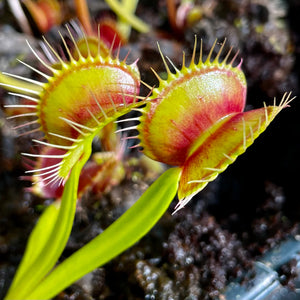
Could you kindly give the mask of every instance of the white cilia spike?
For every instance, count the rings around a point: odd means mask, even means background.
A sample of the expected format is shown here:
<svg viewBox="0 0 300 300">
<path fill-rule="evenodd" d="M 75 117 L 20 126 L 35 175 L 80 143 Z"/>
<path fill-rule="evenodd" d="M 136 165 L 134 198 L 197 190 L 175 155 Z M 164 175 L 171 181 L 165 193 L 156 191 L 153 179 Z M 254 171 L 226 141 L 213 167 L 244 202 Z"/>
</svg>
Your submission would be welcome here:
<svg viewBox="0 0 300 300">
<path fill-rule="evenodd" d="M 187 203 L 192 199 L 195 194 L 191 194 L 193 195 L 190 195 L 178 202 L 173 213 L 171 214 L 173 215 L 179 211 L 180 209 L 184 208 Z"/>
<path fill-rule="evenodd" d="M 57 173 L 58 170 L 59 172 L 60 167 L 61 166 L 54 168 L 50 170 L 43 172 L 38 173 L 40 174 L 34 174 L 31 176 L 36 177 L 37 177 L 46 175 L 54 173 L 58 174 Z"/>
<path fill-rule="evenodd" d="M 130 97 L 134 98 L 133 103 L 136 103 L 136 100 L 146 100 L 147 97 L 135 95 L 136 94 L 134 94 L 118 93 L 118 94 L 123 96 Z"/>
<path fill-rule="evenodd" d="M 52 53 L 44 42 L 40 41 L 39 45 L 46 57 L 51 64 L 56 64 L 57 62 L 57 61 L 53 55 L 53 53 Z"/>
<path fill-rule="evenodd" d="M 239 53 L 239 48 L 236 53 L 229 64 L 232 65 L 233 65 L 233 64 L 237 57 Z M 241 65 L 242 60 L 240 63 Z"/>
<path fill-rule="evenodd" d="M 260 116 L 258 126 L 258 132 L 262 131 L 261 130 L 262 123 L 262 119 Z"/>
<path fill-rule="evenodd" d="M 56 181 L 58 181 L 58 186 L 64 186 L 66 181 L 64 178 L 60 178 Z"/>
<path fill-rule="evenodd" d="M 4 105 L 5 108 L 36 108 L 36 105 L 29 105 L 23 104 L 25 105 L 20 104 L 16 105 L 17 104 L 10 104 L 8 105 Z"/>
<path fill-rule="evenodd" d="M 172 74 L 167 64 L 163 54 L 160 48 L 160 46 L 158 42 L 157 44 L 158 50 L 162 59 L 166 70 L 168 74 L 169 75 L 171 75 Z"/>
<path fill-rule="evenodd" d="M 133 121 L 139 121 L 140 119 L 140 117 L 133 117 L 135 118 L 130 118 L 118 120 L 113 123 L 116 123 L 128 122 Z"/>
<path fill-rule="evenodd" d="M 60 31 L 58 32 L 62 41 L 64 45 L 65 49 L 66 50 L 69 57 L 70 61 L 75 62 L 75 60 L 72 55 L 70 50 L 65 40 Z"/>
<path fill-rule="evenodd" d="M 36 132 L 40 132 L 40 128 L 38 128 L 28 131 L 26 131 L 17 135 L 19 137 L 26 136 L 24 135 L 29 135 Z"/>
<path fill-rule="evenodd" d="M 83 139 L 75 139 L 68 137 L 58 134 L 50 132 L 47 134 L 63 139 L 71 142 L 78 143 L 83 141 Z"/>
<path fill-rule="evenodd" d="M 2 72 L 2 74 L 15 78 L 25 81 L 29 82 L 42 87 L 44 86 L 44 83 L 28 78 L 21 76 L 5 72 Z"/>
<path fill-rule="evenodd" d="M 146 87 L 150 90 L 154 90 L 152 89 L 155 88 L 149 85 L 145 82 L 141 80 L 140 82 Z"/>
<path fill-rule="evenodd" d="M 186 68 L 185 61 L 185 53 L 183 50 L 182 61 L 182 68 Z"/>
<path fill-rule="evenodd" d="M 96 123 L 98 125 L 100 125 L 101 124 L 96 117 L 90 110 L 90 109 L 87 108 L 87 110 L 90 115 Z"/>
<path fill-rule="evenodd" d="M 57 74 L 58 72 L 59 71 L 53 68 L 44 61 L 36 52 L 32 47 L 28 41 L 26 40 L 28 46 L 34 55 L 39 61 L 40 63 L 54 74 Z"/>
<path fill-rule="evenodd" d="M 284 94 L 279 104 L 279 107 L 282 108 L 287 107 L 291 101 L 292 102 L 296 97 L 295 95 L 294 97 L 290 99 L 292 92 L 287 92 L 285 93 Z"/>
<path fill-rule="evenodd" d="M 64 121 L 70 126 L 84 136 L 88 135 L 86 134 L 88 133 L 85 133 L 78 128 L 80 128 L 84 129 L 88 131 L 93 132 L 94 130 L 88 127 L 78 123 L 70 120 L 63 117 L 59 117 L 60 119 Z"/>
<path fill-rule="evenodd" d="M 141 147 L 141 145 L 139 144 L 134 145 L 127 148 L 132 149 L 133 149 Z"/>
<path fill-rule="evenodd" d="M 133 108 L 130 110 L 135 111 L 141 113 L 145 112 L 144 111 L 143 108 Z"/>
<path fill-rule="evenodd" d="M 221 46 L 215 58 L 215 62 L 218 62 L 221 54 L 222 53 L 226 42 L 226 37 L 223 42 L 222 44 L 221 42 Z"/>
<path fill-rule="evenodd" d="M 233 47 L 230 47 L 230 48 L 222 63 L 222 64 L 226 64 L 229 57 L 233 49 Z"/>
<path fill-rule="evenodd" d="M 2 86 L 15 89 L 26 93 L 34 94 L 39 96 L 40 95 L 40 91 L 36 91 L 31 89 L 25 88 L 18 86 L 8 84 L 0 83 L 0 86 Z"/>
<path fill-rule="evenodd" d="M 52 77 L 42 72 L 37 69 L 26 63 L 21 60 L 17 59 L 17 61 L 30 69 L 40 75 L 48 80 Z"/>
<path fill-rule="evenodd" d="M 56 178 L 55 179 L 59 177 L 58 172 L 54 172 L 56 173 L 50 175 L 45 178 L 42 179 L 43 183 L 44 182 L 47 182 L 47 184 L 51 183 L 46 181 L 48 181 L 48 180 L 52 178 Z"/>
<path fill-rule="evenodd" d="M 197 36 L 195 35 L 194 47 L 193 48 L 192 56 L 190 64 L 190 67 L 195 64 L 196 46 L 197 48 Z"/>
<path fill-rule="evenodd" d="M 263 103 L 265 110 L 265 121 L 268 126 L 269 123 L 269 119 L 268 115 L 267 106 L 265 102 Z"/>
<path fill-rule="evenodd" d="M 92 62 L 94 60 L 92 56 L 91 57 L 91 53 L 89 45 L 86 34 L 85 33 L 83 29 L 84 28 L 81 28 L 83 35 L 86 45 L 88 53 L 88 56 Z"/>
<path fill-rule="evenodd" d="M 39 101 L 37 98 L 31 97 L 27 95 L 21 94 L 20 93 L 8 92 L 8 94 L 14 96 L 27 99 L 28 100 L 32 101 L 36 103 L 40 102 Z"/>
<path fill-rule="evenodd" d="M 7 116 L 7 120 L 8 120 L 21 117 L 34 117 L 32 116 L 36 117 L 36 113 L 23 113 L 25 114 L 20 114 L 8 117 Z"/>
<path fill-rule="evenodd" d="M 131 49 L 129 49 L 126 55 L 123 60 L 123 61 L 125 64 L 131 52 Z M 139 61 L 137 60 L 133 63 L 137 63 Z"/>
<path fill-rule="evenodd" d="M 111 46 L 109 50 L 109 56 L 112 57 L 113 55 L 113 51 L 115 43 L 116 38 L 116 34 L 115 34 L 112 41 Z"/>
<path fill-rule="evenodd" d="M 116 131 L 114 132 L 116 133 L 123 132 L 131 130 L 133 130 L 137 129 L 137 126 L 130 126 L 132 127 L 123 128 Z"/>
<path fill-rule="evenodd" d="M 45 142 L 39 140 L 33 139 L 32 141 L 39 144 L 46 146 L 47 146 L 58 149 L 69 150 L 76 148 L 76 145 L 70 146 L 66 146 L 53 144 Z"/>
<path fill-rule="evenodd" d="M 210 62 L 212 54 L 217 42 L 217 39 L 216 39 L 213 44 L 207 57 L 206 61 L 209 62 Z"/>
<path fill-rule="evenodd" d="M 177 73 L 181 72 L 179 70 L 168 56 L 166 56 L 167 59 L 176 72 Z"/>
<path fill-rule="evenodd" d="M 188 181 L 188 184 L 197 183 L 206 183 L 210 181 L 209 179 L 205 180 L 194 180 Z"/>
<path fill-rule="evenodd" d="M 55 177 L 51 180 L 46 182 L 45 179 L 40 179 L 40 181 L 39 179 L 40 183 L 42 183 L 44 187 L 51 185 L 53 185 L 60 179 L 58 175 L 57 177 Z M 33 185 L 38 183 L 39 182 L 34 182 Z"/>
<path fill-rule="evenodd" d="M 80 51 L 74 38 L 69 28 L 70 27 L 66 25 L 66 28 L 70 37 L 75 48 L 78 56 L 80 60 L 83 60 L 84 59 Z M 76 26 L 73 26 L 75 23 L 77 27 L 77 25 L 74 21 L 72 25 L 74 28 Z"/>
<path fill-rule="evenodd" d="M 67 121 L 70 121 L 66 119 L 67 120 L 64 120 L 66 123 L 80 134 L 83 136 L 87 136 L 87 133 L 85 133 L 81 130 L 78 128 L 73 124 Z"/>
<path fill-rule="evenodd" d="M 199 57 L 199 64 L 202 63 L 203 63 L 203 41 L 201 38 L 200 42 L 200 46 Z"/>
<path fill-rule="evenodd" d="M 47 181 L 45 184 L 45 179 L 41 180 L 44 182 L 44 186 L 53 185 L 57 183 L 58 181 L 58 186 L 64 185 L 64 179 L 58 176 L 60 175 L 56 174 L 57 176 L 53 178 L 51 179 L 53 180 Z"/>
<path fill-rule="evenodd" d="M 71 28 L 74 29 L 75 33 L 79 36 L 82 35 L 82 31 L 78 21 L 77 21 L 73 19 L 71 20 L 70 20 L 68 24 L 67 23 L 65 27 L 68 29 L 69 27 L 73 27 Z"/>
<path fill-rule="evenodd" d="M 123 104 L 125 108 L 127 107 L 127 103 L 124 95 L 123 93 L 121 94 L 122 98 Z"/>
<path fill-rule="evenodd" d="M 38 154 L 24 153 L 20 153 L 25 156 L 39 158 L 39 157 L 42 158 L 63 158 L 67 157 L 70 153 L 67 152 L 67 153 L 60 155 L 48 155 Z"/>
<path fill-rule="evenodd" d="M 161 83 L 163 83 L 162 79 L 155 70 L 151 67 L 152 68 L 150 68 L 152 72 L 153 72 L 155 76 L 159 81 Z"/>
<path fill-rule="evenodd" d="M 222 172 L 223 170 L 218 168 L 214 168 L 206 167 L 202 169 L 215 172 Z"/>
<path fill-rule="evenodd" d="M 139 136 L 125 136 L 121 138 L 122 141 L 126 141 L 132 139 L 139 139 Z"/>
<path fill-rule="evenodd" d="M 35 124 L 39 123 L 38 122 L 38 120 L 36 120 L 22 124 L 16 126 L 11 129 L 15 130 L 28 126 Z"/>
<path fill-rule="evenodd" d="M 50 50 L 51 50 L 54 55 L 58 60 L 61 65 L 63 66 L 67 65 L 65 63 L 60 56 L 55 50 L 44 36 L 43 37 L 42 36 L 43 40 Z"/>
<path fill-rule="evenodd" d="M 119 60 L 120 56 L 121 43 L 119 43 L 117 50 L 117 52 L 115 56 L 116 60 Z M 128 56 L 127 54 L 125 57 L 126 58 L 124 62 L 126 62 L 127 59 L 129 54 L 127 52 Z"/>
<path fill-rule="evenodd" d="M 28 170 L 24 172 L 26 173 L 34 173 L 41 172 L 54 168 L 61 166 L 63 162 L 62 161 L 58 163 L 50 166 L 38 169 Z"/>
</svg>

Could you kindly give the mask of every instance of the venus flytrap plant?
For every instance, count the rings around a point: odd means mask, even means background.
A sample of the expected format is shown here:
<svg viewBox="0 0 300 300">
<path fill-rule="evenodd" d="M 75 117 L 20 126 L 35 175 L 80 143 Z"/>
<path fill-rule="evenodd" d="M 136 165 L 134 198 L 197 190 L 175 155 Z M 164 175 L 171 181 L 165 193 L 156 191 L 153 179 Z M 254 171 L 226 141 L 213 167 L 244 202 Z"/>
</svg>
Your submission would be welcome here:
<svg viewBox="0 0 300 300">
<path fill-rule="evenodd" d="M 101 33 L 101 41 L 102 47 L 107 46 L 107 50 L 112 46 L 114 50 L 128 42 L 132 27 L 138 31 L 144 33 L 149 32 L 149 26 L 137 17 L 135 13 L 138 2 L 138 0 L 123 0 L 119 2 L 118 0 L 106 0 L 107 3 L 117 16 L 117 19 L 108 14 L 104 15 L 97 21 L 98 25 L 98 29 Z M 94 30 L 86 0 L 74 0 L 77 15 L 83 27 L 91 48 L 91 44 L 95 44 L 97 41 L 95 38 L 96 35 Z M 81 45 L 85 48 L 85 41 L 82 39 L 79 46 Z M 104 53 L 106 49 L 102 49 Z"/>
<path fill-rule="evenodd" d="M 104 58 L 99 54 L 96 58 L 90 55 L 85 59 L 78 50 L 79 60 L 75 60 L 64 42 L 70 57 L 70 62 L 63 61 L 52 47 L 48 45 L 61 64 L 61 69 L 55 69 L 43 61 L 32 48 L 41 63 L 53 73 L 52 77 L 45 74 L 43 76 L 49 81 L 45 83 L 36 83 L 43 88 L 41 92 L 35 92 L 36 98 L 30 97 L 35 104 L 26 107 L 33 109 L 31 113 L 35 114 L 47 141 L 33 140 L 37 143 L 66 151 L 60 155 L 50 155 L 46 158 L 62 159 L 60 163 L 39 171 L 41 175 L 50 175 L 43 179 L 49 183 L 59 180 L 65 181 L 72 167 L 81 157 L 85 149 L 87 137 L 93 139 L 105 125 L 140 104 L 136 102 L 139 89 L 139 76 L 136 64 L 126 65 L 126 61 L 120 61 L 117 56 L 114 60 L 110 57 Z M 38 154 L 27 154 L 23 154 L 32 157 L 38 157 Z M 123 82 L 118 83 L 121 77 Z M 57 115 L 58 111 L 58 118 L 52 117 Z M 22 97 L 28 98 L 27 94 Z"/>
<path fill-rule="evenodd" d="M 103 127 L 134 108 L 146 102 L 147 97 L 138 103 L 139 83 L 139 73 L 135 62 L 131 65 L 126 65 L 126 57 L 122 62 L 117 55 L 114 59 L 111 55 L 103 58 L 100 54 L 100 36 L 99 40 L 98 55 L 91 55 L 90 50 L 87 57 L 82 56 L 72 35 L 69 34 L 79 57 L 78 61 L 73 57 L 63 37 L 62 41 L 70 58 L 69 62 L 63 61 L 51 45 L 45 40 L 46 44 L 58 60 L 57 67 L 53 67 L 45 61 L 31 48 L 36 57 L 52 76 L 25 64 L 47 80 L 46 82 L 40 82 L 10 74 L 1 75 L 6 80 L 0 85 L 19 92 L 13 94 L 29 100 L 33 104 L 22 106 L 32 111 L 15 116 L 20 118 L 34 116 L 41 129 L 45 134 L 44 140 L 33 140 L 39 145 L 53 148 L 54 152 L 43 154 L 22 153 L 29 157 L 52 159 L 54 163 L 36 170 L 40 179 L 45 185 L 58 184 L 66 184 L 62 198 L 60 210 L 56 219 L 48 232 L 39 249 L 43 249 L 38 254 L 32 255 L 33 243 L 37 242 L 37 238 L 31 238 L 25 257 L 32 257 L 22 263 L 8 294 L 6 299 L 25 299 L 44 277 L 53 267 L 62 252 L 70 233 L 75 212 L 78 185 L 80 170 L 89 157 L 93 138 L 97 135 Z M 42 232 L 41 225 L 37 225 L 37 232 Z M 6 108 L 16 108 L 16 105 L 7 105 Z M 25 126 L 33 121 L 22 124 Z"/>
<path fill-rule="evenodd" d="M 291 102 L 291 94 L 285 94 L 279 104 L 263 108 L 244 112 L 246 97 L 246 80 L 241 69 L 242 60 L 237 66 L 233 66 L 238 52 L 228 64 L 231 48 L 224 59 L 219 61 L 226 41 L 223 42 L 214 60 L 211 56 L 215 47 L 216 40 L 209 53 L 207 59 L 203 61 L 201 44 L 198 64 L 195 62 L 197 42 L 196 38 L 193 53 L 189 68 L 185 64 L 185 55 L 183 54 L 182 70 L 178 70 L 169 59 L 169 61 L 175 70 L 174 75 L 170 70 L 163 55 L 161 54 L 168 76 L 166 80 L 162 79 L 154 72 L 159 81 L 159 87 L 154 89 L 151 97 L 152 101 L 143 108 L 140 123 L 137 127 L 144 153 L 151 158 L 180 168 L 181 172 L 178 191 L 179 202 L 176 211 L 182 208 L 190 201 L 192 197 L 204 188 L 209 182 L 213 180 L 241 155 L 266 128 L 279 112 Z"/>
<path fill-rule="evenodd" d="M 41 281 L 54 266 L 57 260 L 61 254 L 66 244 L 70 234 L 76 209 L 77 191 L 79 177 L 81 169 L 88 157 L 88 151 L 85 158 L 75 164 L 70 174 L 70 176 L 65 186 L 62 198 L 61 203 L 57 202 L 52 203 L 45 211 L 36 225 L 29 239 L 24 256 L 24 260 L 22 260 L 13 280 L 12 284 L 5 299 L 27 299 L 30 292 L 36 288 Z"/>
<path fill-rule="evenodd" d="M 49 299 L 84 275 L 107 262 L 135 243 L 150 230 L 166 210 L 177 192 L 179 199 L 177 210 L 182 208 L 197 193 L 213 180 L 242 154 L 265 129 L 280 111 L 292 101 L 289 94 L 285 94 L 279 104 L 244 112 L 246 93 L 246 82 L 240 63 L 234 67 L 237 53 L 228 64 L 231 49 L 223 60 L 219 61 L 224 47 L 223 43 L 216 57 L 212 59 L 214 44 L 205 61 L 202 56 L 202 43 L 198 62 L 196 62 L 196 40 L 190 65 L 186 67 L 184 54 L 182 67 L 180 71 L 170 62 L 176 73 L 171 72 L 163 55 L 161 54 L 168 76 L 165 81 L 155 73 L 159 81 L 159 87 L 151 89 L 152 97 L 138 97 L 140 80 L 136 64 L 127 65 L 126 60 L 120 61 L 117 54 L 116 58 L 102 57 L 99 51 L 97 56 L 90 55 L 89 48 L 86 57 L 82 55 L 71 35 L 78 56 L 76 60 L 62 38 L 63 43 L 70 58 L 69 62 L 63 61 L 53 47 L 45 41 L 58 61 L 60 68 L 54 68 L 42 59 L 33 51 L 37 58 L 53 75 L 37 72 L 46 79 L 46 83 L 23 79 L 35 88 L 26 88 L 16 84 L 4 83 L 7 87 L 16 89 L 18 94 L 33 101 L 33 105 L 27 108 L 31 109 L 45 135 L 45 140 L 36 140 L 35 143 L 62 151 L 62 154 L 48 155 L 50 159 L 62 159 L 59 163 L 39 169 L 38 173 L 46 184 L 65 184 L 60 209 L 49 208 L 36 227 L 29 241 L 24 259 L 10 289 L 6 299 Z M 92 141 L 103 127 L 133 109 L 143 113 L 138 119 L 141 123 L 133 127 L 139 130 L 140 145 L 146 155 L 155 160 L 175 166 L 162 174 L 131 208 L 101 234 L 53 269 L 54 266 L 66 243 L 74 217 L 80 170 L 89 157 Z M 50 224 L 46 231 L 46 237 L 39 242 L 37 236 L 43 232 L 42 226 L 48 219 Z M 40 244 L 35 253 L 34 243 Z M 35 154 L 24 154 L 28 156 L 39 157 Z M 134 118 L 126 121 L 138 120 Z"/>
</svg>

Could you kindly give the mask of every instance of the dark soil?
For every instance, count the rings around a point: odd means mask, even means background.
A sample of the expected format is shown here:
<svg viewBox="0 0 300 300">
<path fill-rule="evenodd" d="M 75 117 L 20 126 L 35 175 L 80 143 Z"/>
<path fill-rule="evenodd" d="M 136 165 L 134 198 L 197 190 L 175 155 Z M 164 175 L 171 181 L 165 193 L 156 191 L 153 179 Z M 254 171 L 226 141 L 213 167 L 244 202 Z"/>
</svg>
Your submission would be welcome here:
<svg viewBox="0 0 300 300">
<path fill-rule="evenodd" d="M 299 235 L 300 206 L 298 196 L 298 174 L 300 167 L 300 119 L 296 116 L 300 110 L 299 100 L 295 99 L 289 109 L 284 110 L 250 149 L 203 191 L 196 196 L 184 209 L 172 216 L 176 200 L 158 223 L 142 240 L 109 263 L 86 276 L 54 299 L 220 299 L 228 283 L 237 279 L 243 281 L 245 274 L 253 269 L 253 264 L 266 252 L 290 237 Z M 232 0 L 220 1 L 205 0 L 200 2 L 209 7 L 216 4 L 213 11 L 206 10 L 203 19 L 191 28 L 175 33 L 168 23 L 165 1 L 145 1 L 140 1 L 137 14 L 153 26 L 154 30 L 147 36 L 134 32 L 130 44 L 132 59 L 140 57 L 139 64 L 143 80 L 151 85 L 156 83 L 155 78 L 149 70 L 150 65 L 159 73 L 164 71 L 156 45 L 158 40 L 163 51 L 179 67 L 183 49 L 190 58 L 193 46 L 195 33 L 204 40 L 205 54 L 216 38 L 221 41 L 227 36 L 228 44 L 240 49 L 248 85 L 247 108 L 262 107 L 262 102 L 272 103 L 275 95 L 279 102 L 284 92 L 292 90 L 294 95 L 299 95 L 300 61 L 300 34 L 298 24 L 300 9 L 299 1 L 241 1 Z M 0 298 L 4 296 L 21 258 L 29 235 L 44 205 L 51 202 L 34 196 L 23 190 L 30 183 L 18 180 L 24 171 L 19 153 L 28 151 L 31 146 L 29 137 L 18 138 L 5 119 L 4 113 L 0 112 L 1 133 L 0 140 L 0 207 Z M 139 196 L 151 182 L 128 175 L 124 181 L 105 195 L 86 194 L 80 202 L 72 234 L 62 258 L 66 257 L 100 233 L 124 212 Z M 20 30 L 4 3 L 0 1 L 0 33 L 8 29 Z M 291 261 L 281 267 L 282 283 L 292 291 L 294 287 L 296 261 Z M 2 53 L 0 48 L 0 68 L 4 56 L 10 61 L 18 54 Z M 136 172 L 143 175 L 143 170 L 136 167 L 129 174 Z M 1 89 L 0 100 L 7 97 Z M 131 156 L 138 155 L 132 151 Z"/>
</svg>

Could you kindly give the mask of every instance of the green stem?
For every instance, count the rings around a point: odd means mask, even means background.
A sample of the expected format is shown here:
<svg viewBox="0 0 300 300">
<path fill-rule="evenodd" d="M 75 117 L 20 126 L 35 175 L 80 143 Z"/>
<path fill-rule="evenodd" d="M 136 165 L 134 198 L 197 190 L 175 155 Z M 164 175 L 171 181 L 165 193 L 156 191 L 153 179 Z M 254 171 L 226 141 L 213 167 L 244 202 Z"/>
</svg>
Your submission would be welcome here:
<svg viewBox="0 0 300 300">
<path fill-rule="evenodd" d="M 26 299 L 48 299 L 53 297 L 74 282 L 86 274 L 109 261 L 134 244 L 150 230 L 160 218 L 167 209 L 170 203 L 176 194 L 181 169 L 177 168 L 172 168 L 163 173 L 147 190 L 135 204 L 109 227 L 105 231 L 68 258 L 53 270 L 32 292 Z"/>
<path fill-rule="evenodd" d="M 46 240 L 44 237 L 42 242 L 43 246 L 38 252 L 39 252 L 34 261 L 30 260 L 28 264 L 21 263 L 21 270 L 19 274 L 17 273 L 16 279 L 9 290 L 5 299 L 11 299 L 15 300 L 20 299 L 29 299 L 28 296 L 54 266 L 62 252 L 63 251 L 71 232 L 76 209 L 77 191 L 80 173 L 84 164 L 88 158 L 90 153 L 89 149 L 86 149 L 85 156 L 74 165 L 69 178 L 65 186 L 61 202 L 61 206 L 55 224 L 51 226 L 51 230 L 48 234 L 49 236 Z M 35 230 L 42 231 L 42 229 L 40 228 L 34 230 L 33 234 L 35 235 Z M 32 245 L 27 247 L 28 249 L 32 249 Z M 36 242 L 36 238 L 32 239 Z M 25 258 L 29 256 L 25 254 Z M 44 299 L 42 298 L 34 298 L 37 299 Z M 41 225 L 44 222 L 40 222 Z"/>
<path fill-rule="evenodd" d="M 40 217 L 38 221 L 30 235 L 26 248 L 25 253 L 14 277 L 10 290 L 17 289 L 19 284 L 22 278 L 27 271 L 38 257 L 46 245 L 50 235 L 57 220 L 60 208 L 60 200 L 55 202 L 54 202 L 46 208 Z"/>
<path fill-rule="evenodd" d="M 124 18 L 120 16 L 119 18 L 118 27 L 119 31 L 123 33 L 127 40 L 129 39 L 130 34 L 131 30 L 131 26 L 130 25 Z M 130 14 L 134 15 L 135 13 L 138 2 L 138 0 L 123 0 L 122 2 L 123 10 L 127 12 Z"/>
<path fill-rule="evenodd" d="M 142 20 L 135 16 L 133 12 L 129 12 L 126 7 L 122 4 L 118 3 L 120 2 L 116 0 L 105 0 L 112 10 L 116 13 L 118 17 L 124 21 L 125 21 L 135 29 L 141 33 L 145 33 L 149 32 L 150 28 L 147 24 L 142 21 Z M 123 32 L 125 36 L 126 36 L 126 32 Z M 138 0 L 132 0 L 134 2 Z"/>
</svg>

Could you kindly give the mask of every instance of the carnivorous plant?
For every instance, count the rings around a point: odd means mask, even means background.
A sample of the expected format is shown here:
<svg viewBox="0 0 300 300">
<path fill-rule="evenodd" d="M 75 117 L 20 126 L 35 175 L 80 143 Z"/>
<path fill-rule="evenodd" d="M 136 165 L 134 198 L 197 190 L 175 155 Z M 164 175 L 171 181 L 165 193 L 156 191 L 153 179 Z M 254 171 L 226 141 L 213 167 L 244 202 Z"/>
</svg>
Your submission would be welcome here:
<svg viewBox="0 0 300 300">
<path fill-rule="evenodd" d="M 166 59 L 160 50 L 167 74 L 167 79 L 163 79 L 154 71 L 159 81 L 159 86 L 154 88 L 145 84 L 150 90 L 148 97 L 141 97 L 139 93 L 141 80 L 136 62 L 127 65 L 126 59 L 120 60 L 118 52 L 114 55 L 111 48 L 107 56 L 101 54 L 101 36 L 97 37 L 98 45 L 96 53 L 92 52 L 86 39 L 86 55 L 82 53 L 69 29 L 69 38 L 73 44 L 74 53 L 61 34 L 61 39 L 69 60 L 64 60 L 51 44 L 45 38 L 44 43 L 57 61 L 53 65 L 43 58 L 29 45 L 40 64 L 45 68 L 45 72 L 24 63 L 44 80 L 24 78 L 8 73 L 0 75 L 0 85 L 12 91 L 9 93 L 27 100 L 26 104 L 11 105 L 7 108 L 26 108 L 27 112 L 14 116 L 18 118 L 33 118 L 29 122 L 35 122 L 44 134 L 43 139 L 33 139 L 34 143 L 47 147 L 48 151 L 40 153 L 23 153 L 26 157 L 47 159 L 48 163 L 32 171 L 45 186 L 56 184 L 63 187 L 61 201 L 55 201 L 45 210 L 30 236 L 24 256 L 5 299 L 49 299 L 92 270 L 104 264 L 131 246 L 150 230 L 166 210 L 177 193 L 179 200 L 176 210 L 183 208 L 191 198 L 213 180 L 241 155 L 267 127 L 283 108 L 287 107 L 292 100 L 290 93 L 284 95 L 280 103 L 244 112 L 247 91 L 246 80 L 241 68 L 242 61 L 236 64 L 237 54 L 230 60 L 231 48 L 221 60 L 225 40 L 221 45 L 217 55 L 212 55 L 217 43 L 215 41 L 205 61 L 202 52 L 202 41 L 198 55 L 196 38 L 191 61 L 187 67 L 184 54 L 180 70 L 169 60 L 175 72 L 171 72 Z M 155 160 L 172 166 L 159 177 L 130 209 L 102 233 L 62 262 L 55 266 L 69 238 L 75 213 L 80 173 L 91 154 L 92 141 L 104 127 L 132 110 L 138 110 L 142 116 L 123 120 L 137 123 L 138 137 L 143 153 Z"/>
</svg>

